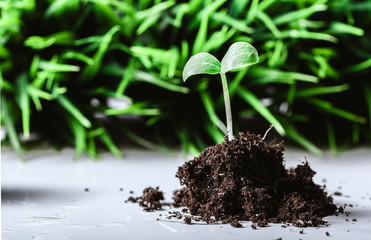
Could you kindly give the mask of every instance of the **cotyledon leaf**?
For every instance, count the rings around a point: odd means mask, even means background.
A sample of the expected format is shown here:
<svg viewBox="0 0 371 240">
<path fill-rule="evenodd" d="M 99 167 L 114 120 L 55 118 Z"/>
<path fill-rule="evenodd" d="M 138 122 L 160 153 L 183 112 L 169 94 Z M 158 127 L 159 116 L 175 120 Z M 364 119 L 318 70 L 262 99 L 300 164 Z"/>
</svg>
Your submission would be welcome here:
<svg viewBox="0 0 371 240">
<path fill-rule="evenodd" d="M 233 44 L 232 44 L 223 58 L 221 62 L 221 73 L 225 73 L 229 71 L 234 70 L 248 66 L 257 63 L 259 60 L 259 58 L 257 50 L 250 44 L 246 42 L 237 42 Z"/>
<path fill-rule="evenodd" d="M 221 67 L 220 61 L 210 54 L 205 52 L 201 52 L 191 57 L 187 62 L 184 68 L 183 73 L 183 81 L 185 81 L 191 76 L 199 74 L 215 74 L 220 73 Z"/>
</svg>

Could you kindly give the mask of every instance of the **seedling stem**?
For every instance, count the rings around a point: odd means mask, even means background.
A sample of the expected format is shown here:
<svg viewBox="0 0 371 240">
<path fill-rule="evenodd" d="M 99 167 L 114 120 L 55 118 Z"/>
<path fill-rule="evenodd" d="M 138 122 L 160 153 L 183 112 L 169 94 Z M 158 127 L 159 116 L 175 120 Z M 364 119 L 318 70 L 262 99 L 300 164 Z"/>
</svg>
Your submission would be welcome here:
<svg viewBox="0 0 371 240">
<path fill-rule="evenodd" d="M 226 114 L 227 130 L 228 139 L 229 141 L 233 140 L 233 130 L 232 119 L 231 106 L 229 94 L 228 85 L 226 75 L 225 73 L 220 73 L 222 82 L 223 91 L 225 107 Z"/>
</svg>

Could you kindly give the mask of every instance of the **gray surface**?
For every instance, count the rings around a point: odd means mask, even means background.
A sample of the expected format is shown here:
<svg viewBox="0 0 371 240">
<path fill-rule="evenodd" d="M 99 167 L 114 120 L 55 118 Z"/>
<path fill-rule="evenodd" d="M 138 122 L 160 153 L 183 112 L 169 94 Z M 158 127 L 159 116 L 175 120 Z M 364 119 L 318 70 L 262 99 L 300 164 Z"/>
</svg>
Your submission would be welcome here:
<svg viewBox="0 0 371 240">
<path fill-rule="evenodd" d="M 306 156 L 312 167 L 316 171 L 315 182 L 322 184 L 325 177 L 329 194 L 339 190 L 345 195 L 334 197 L 336 204 L 354 204 L 345 210 L 351 212 L 349 217 L 344 215 L 327 217 L 330 227 L 310 228 L 303 229 L 305 234 L 298 233 L 302 229 L 294 227 L 282 228 L 280 224 L 272 224 L 268 227 L 253 230 L 249 227 L 240 229 L 218 224 L 208 225 L 202 223 L 187 225 L 179 221 L 156 221 L 160 214 L 167 214 L 168 209 L 161 212 L 146 213 L 136 204 L 123 202 L 130 196 L 129 191 L 133 190 L 138 197 L 146 186 L 159 186 L 165 193 L 166 200 L 171 201 L 172 191 L 180 187 L 175 175 L 177 168 L 183 160 L 180 154 L 168 155 L 163 153 L 131 150 L 124 150 L 125 159 L 120 161 L 108 154 L 98 161 L 93 161 L 87 158 L 80 159 L 76 162 L 72 161 L 74 151 L 66 149 L 59 153 L 49 150 L 32 151 L 26 154 L 23 163 L 12 150 L 3 149 L 2 156 L 2 239 L 8 240 L 31 239 L 185 239 L 275 239 L 327 239 L 325 233 L 329 232 L 332 239 L 371 239 L 371 149 L 360 149 L 344 153 L 341 157 L 335 158 L 328 154 L 323 158 L 318 158 L 302 151 L 292 149 L 286 150 L 286 167 L 295 166 Z M 243 226 L 249 226 L 251 222 L 243 222 Z M 89 188 L 88 193 L 83 190 Z M 351 222 L 355 218 L 358 222 Z"/>
</svg>

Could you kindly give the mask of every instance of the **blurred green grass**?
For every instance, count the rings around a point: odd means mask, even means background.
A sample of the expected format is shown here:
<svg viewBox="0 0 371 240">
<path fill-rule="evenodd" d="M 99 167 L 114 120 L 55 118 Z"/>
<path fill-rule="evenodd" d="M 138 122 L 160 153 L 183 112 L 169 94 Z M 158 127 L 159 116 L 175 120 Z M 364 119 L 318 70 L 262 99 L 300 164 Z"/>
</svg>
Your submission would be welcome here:
<svg viewBox="0 0 371 240">
<path fill-rule="evenodd" d="M 181 144 L 183 152 L 197 153 L 209 145 L 223 140 L 225 127 L 221 86 L 213 77 L 182 84 L 181 73 L 185 63 L 191 55 L 203 51 L 209 52 L 218 57 L 223 56 L 228 46 L 235 41 L 246 41 L 253 44 L 259 52 L 260 63 L 237 73 L 229 73 L 232 111 L 238 121 L 250 123 L 249 119 L 264 120 L 267 128 L 271 123 L 279 134 L 320 156 L 325 143 L 335 155 L 347 147 L 371 143 L 371 1 L 339 0 L 276 1 L 270 0 L 216 0 L 161 1 L 153 0 L 1 0 L 0 5 L 0 59 L 1 123 L 7 134 L 3 142 L 9 142 L 19 154 L 27 147 L 27 139 L 34 133 L 55 146 L 74 145 L 77 159 L 83 153 L 97 159 L 99 146 L 109 150 L 118 157 L 122 157 L 120 150 L 122 139 L 129 139 L 147 148 L 168 150 L 167 146 L 175 140 Z M 133 128 L 123 117 L 139 120 L 139 128 Z M 258 131 L 251 128 L 236 125 L 238 131 Z"/>
</svg>

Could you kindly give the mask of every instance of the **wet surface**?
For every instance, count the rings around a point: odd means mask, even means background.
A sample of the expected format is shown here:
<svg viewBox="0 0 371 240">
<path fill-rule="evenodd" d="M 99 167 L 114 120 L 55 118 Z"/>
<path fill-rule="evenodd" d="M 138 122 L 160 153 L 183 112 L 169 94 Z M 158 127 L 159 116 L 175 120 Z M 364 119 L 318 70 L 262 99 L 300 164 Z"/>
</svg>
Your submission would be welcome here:
<svg viewBox="0 0 371 240">
<path fill-rule="evenodd" d="M 345 205 L 345 214 L 324 218 L 329 222 L 329 227 L 306 228 L 300 233 L 302 229 L 290 226 L 282 229 L 281 224 L 272 224 L 268 227 L 254 230 L 250 227 L 251 222 L 242 222 L 243 228 L 234 228 L 228 225 L 198 223 L 186 224 L 181 220 L 172 219 L 156 221 L 160 214 L 165 215 L 170 211 L 176 210 L 166 206 L 163 211 L 145 212 L 136 204 L 124 202 L 128 197 L 140 194 L 144 188 L 160 186 L 167 202 L 171 202 L 172 192 L 180 187 L 178 180 L 174 176 L 178 166 L 182 164 L 183 159 L 179 154 L 169 155 L 157 152 L 126 150 L 124 160 L 119 160 L 110 155 L 105 155 L 97 162 L 85 157 L 73 162 L 73 152 L 70 148 L 59 152 L 48 150 L 40 150 L 27 153 L 22 162 L 12 150 L 2 149 L 2 240 L 32 239 L 105 239 L 140 239 L 158 238 L 169 239 L 268 239 L 327 239 L 326 232 L 335 239 L 369 239 L 371 232 L 371 174 L 371 149 L 360 149 L 345 153 L 338 158 L 327 155 L 323 158 L 314 157 L 307 153 L 291 149 L 285 151 L 287 167 L 295 166 L 306 157 L 317 174 L 314 179 L 317 184 L 326 184 L 328 193 L 340 192 L 343 194 L 334 196 L 334 203 Z"/>
</svg>

